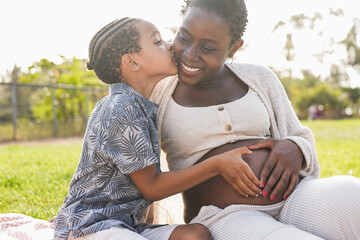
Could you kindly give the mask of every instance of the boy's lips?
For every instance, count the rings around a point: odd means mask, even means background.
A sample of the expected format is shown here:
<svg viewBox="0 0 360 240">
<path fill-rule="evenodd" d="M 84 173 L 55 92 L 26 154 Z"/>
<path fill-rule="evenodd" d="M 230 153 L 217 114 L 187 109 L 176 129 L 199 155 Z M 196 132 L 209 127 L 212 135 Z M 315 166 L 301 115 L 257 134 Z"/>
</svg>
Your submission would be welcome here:
<svg viewBox="0 0 360 240">
<path fill-rule="evenodd" d="M 183 62 L 181 62 L 181 68 L 183 71 L 184 72 L 188 74 L 196 74 L 201 71 L 201 68 L 196 67 L 192 67 L 188 65 L 187 65 Z"/>
</svg>

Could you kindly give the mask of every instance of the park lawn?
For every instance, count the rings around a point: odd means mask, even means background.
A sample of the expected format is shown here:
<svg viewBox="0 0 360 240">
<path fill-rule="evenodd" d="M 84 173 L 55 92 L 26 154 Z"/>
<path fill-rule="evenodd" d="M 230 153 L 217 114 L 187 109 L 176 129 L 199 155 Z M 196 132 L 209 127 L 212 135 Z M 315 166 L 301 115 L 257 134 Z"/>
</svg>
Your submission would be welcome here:
<svg viewBox="0 0 360 240">
<path fill-rule="evenodd" d="M 64 198 L 67 192 L 68 186 L 77 165 L 81 150 L 81 141 L 78 142 L 64 143 L 57 145 L 48 143 L 27 145 L 15 144 L 0 146 L 0 213 L 22 213 L 36 218 L 45 219 L 49 219 L 56 215 L 58 209 L 62 204 Z M 354 176 L 360 177 L 360 119 L 355 120 L 340 120 L 302 121 L 303 124 L 311 128 L 316 139 L 316 146 L 321 167 L 321 177 L 326 177 L 334 175 L 352 174 Z"/>
<path fill-rule="evenodd" d="M 314 136 L 316 140 L 316 147 L 321 169 L 320 177 L 327 177 L 335 175 L 352 175 L 360 178 L 360 119 L 347 119 L 345 120 L 332 120 L 310 121 L 303 121 L 302 123 L 313 131 Z"/>
<path fill-rule="evenodd" d="M 48 144 L 30 145 L 14 145 L 0 146 L 0 213 L 22 213 L 36 218 L 45 219 L 49 219 L 55 216 L 65 197 L 72 176 L 77 166 L 78 159 L 81 151 L 81 142 L 61 145 Z"/>
</svg>

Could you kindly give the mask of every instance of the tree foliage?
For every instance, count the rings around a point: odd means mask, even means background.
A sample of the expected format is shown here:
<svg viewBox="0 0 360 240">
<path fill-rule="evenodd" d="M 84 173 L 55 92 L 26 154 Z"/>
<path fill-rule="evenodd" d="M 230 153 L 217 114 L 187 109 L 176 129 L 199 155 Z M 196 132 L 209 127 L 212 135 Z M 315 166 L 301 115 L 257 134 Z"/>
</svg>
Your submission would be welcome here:
<svg viewBox="0 0 360 240">
<path fill-rule="evenodd" d="M 349 31 L 345 39 L 341 42 L 345 47 L 347 51 L 347 58 L 345 63 L 350 66 L 354 68 L 359 74 L 360 72 L 360 48 L 358 38 L 358 36 L 360 32 L 360 19 L 356 18 L 354 19 L 353 20 L 353 25 Z"/>
<path fill-rule="evenodd" d="M 287 21 L 280 21 L 274 26 L 273 33 L 287 26 L 287 30 L 283 36 L 286 40 L 282 52 L 289 65 L 288 69 L 282 70 L 273 69 L 280 78 L 299 117 L 307 118 L 310 105 L 322 105 L 325 118 L 338 118 L 352 116 L 359 116 L 360 94 L 360 89 L 348 87 L 349 78 L 348 71 L 350 67 L 360 74 L 360 48 L 359 44 L 360 22 L 358 18 L 353 19 L 353 24 L 342 41 L 336 43 L 333 39 L 329 39 L 332 43 L 326 46 L 317 53 L 312 54 L 321 64 L 325 56 L 333 53 L 333 43 L 343 47 L 348 55 L 341 63 L 332 64 L 329 70 L 328 76 L 322 78 L 313 74 L 310 70 L 303 69 L 301 78 L 292 75 L 292 68 L 296 62 L 296 44 L 293 40 L 297 31 L 313 30 L 313 34 L 324 37 L 320 22 L 324 20 L 320 13 L 315 12 L 309 15 L 303 14 L 294 15 Z M 29 66 L 26 72 L 21 72 L 19 68 L 15 66 L 13 71 L 9 73 L 8 79 L 20 83 L 48 85 L 42 88 L 18 88 L 17 96 L 20 102 L 28 102 L 27 112 L 31 115 L 30 119 L 36 121 L 53 121 L 53 111 L 55 106 L 57 120 L 67 121 L 76 118 L 86 122 L 89 112 L 95 104 L 106 92 L 102 91 L 99 95 L 92 98 L 86 91 L 78 91 L 77 89 L 95 86 L 104 89 L 106 85 L 99 81 L 93 72 L 85 69 L 85 59 L 67 58 L 61 56 L 62 62 L 58 64 L 46 59 L 41 59 Z M 329 14 L 340 19 L 344 14 L 341 9 L 330 9 Z M 9 91 L 0 88 L 0 104 L 5 104 L 4 97 L 9 98 Z M 60 85 L 75 86 L 75 89 L 59 88 Z M 0 119 L 10 118 L 8 114 L 0 115 Z M 86 99 L 91 99 L 86 106 Z"/>
<path fill-rule="evenodd" d="M 311 106 L 321 106 L 323 114 L 322 118 L 331 119 L 335 119 L 354 116 L 356 117 L 359 110 L 360 90 L 359 88 L 352 88 L 333 86 L 321 80 L 319 76 L 315 76 L 309 72 L 303 72 L 304 78 L 300 79 L 294 79 L 289 77 L 280 79 L 299 118 L 304 119 L 308 118 L 308 111 Z M 350 108 L 352 112 L 348 112 Z"/>
<path fill-rule="evenodd" d="M 54 116 L 53 112 L 55 107 L 55 115 L 57 120 L 68 121 L 78 118 L 86 122 L 89 112 L 100 98 L 106 94 L 105 84 L 98 80 L 94 73 L 86 70 L 85 65 L 86 60 L 74 58 L 68 59 L 62 56 L 62 62 L 57 64 L 46 59 L 42 59 L 32 64 L 27 70 L 27 72 L 19 74 L 17 82 L 23 84 L 31 84 L 35 86 L 31 87 L 17 87 L 18 91 L 17 96 L 20 105 L 24 105 L 29 109 L 25 112 L 30 112 L 27 118 L 36 121 L 44 122 L 53 120 Z M 91 93 L 87 91 L 87 87 L 98 87 L 99 93 Z M 45 86 L 40 88 L 37 85 Z"/>
<path fill-rule="evenodd" d="M 349 88 L 349 69 L 352 68 L 360 75 L 360 46 L 359 48 L 360 20 L 357 18 L 353 19 L 353 25 L 349 30 L 343 41 L 337 43 L 331 38 L 325 40 L 331 42 L 317 53 L 312 55 L 322 64 L 325 56 L 334 53 L 334 45 L 343 46 L 347 54 L 347 58 L 337 64 L 333 63 L 330 67 L 328 76 L 322 78 L 319 76 L 314 76 L 310 70 L 302 69 L 302 78 L 296 78 L 292 76 L 292 65 L 296 64 L 296 45 L 293 41 L 293 36 L 299 31 L 311 30 L 311 32 L 320 38 L 324 37 L 324 30 L 321 24 L 323 17 L 320 13 L 315 12 L 309 15 L 301 14 L 294 15 L 287 21 L 279 21 L 273 29 L 273 33 L 277 31 L 281 28 L 286 28 L 287 30 L 285 34 L 286 40 L 283 50 L 283 54 L 289 64 L 289 68 L 285 70 L 275 70 L 280 78 L 299 117 L 305 119 L 308 115 L 308 110 L 310 106 L 321 106 L 324 118 L 339 118 L 352 116 L 356 117 L 360 116 L 360 112 L 359 108 L 360 102 L 360 88 Z M 342 9 L 330 9 L 330 14 L 336 18 L 340 18 L 344 16 Z"/>
</svg>

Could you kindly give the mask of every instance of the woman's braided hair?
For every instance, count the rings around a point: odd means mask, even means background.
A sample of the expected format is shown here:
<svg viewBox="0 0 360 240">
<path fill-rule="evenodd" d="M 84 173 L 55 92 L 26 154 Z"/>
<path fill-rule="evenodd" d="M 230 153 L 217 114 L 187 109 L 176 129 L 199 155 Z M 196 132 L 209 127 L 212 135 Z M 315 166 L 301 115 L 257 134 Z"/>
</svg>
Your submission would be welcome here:
<svg viewBox="0 0 360 240">
<path fill-rule="evenodd" d="M 126 17 L 112 22 L 108 24 L 98 31 L 91 40 L 89 46 L 89 59 L 85 66 L 89 70 L 93 70 L 98 78 L 102 81 L 108 84 L 120 82 L 123 78 L 121 68 L 122 57 L 124 54 L 140 52 L 141 49 L 140 44 L 140 34 L 134 24 L 140 21 L 140 19 Z"/>
<path fill-rule="evenodd" d="M 247 16 L 247 11 L 246 6 L 244 0 L 184 0 L 184 4 L 181 11 L 181 15 L 185 15 L 185 14 L 190 7 L 198 7 L 215 13 L 226 20 L 229 24 L 231 39 L 230 47 L 237 41 L 241 39 L 245 30 L 248 21 Z"/>
</svg>

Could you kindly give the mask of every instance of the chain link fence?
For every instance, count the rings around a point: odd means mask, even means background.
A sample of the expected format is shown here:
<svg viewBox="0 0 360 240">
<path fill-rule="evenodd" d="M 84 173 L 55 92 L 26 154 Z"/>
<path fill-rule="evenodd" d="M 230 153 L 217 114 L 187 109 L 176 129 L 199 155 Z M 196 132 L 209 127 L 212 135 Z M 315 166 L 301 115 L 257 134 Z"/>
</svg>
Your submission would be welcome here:
<svg viewBox="0 0 360 240">
<path fill-rule="evenodd" d="M 56 84 L 50 85 L 26 84 L 13 82 L 11 83 L 0 83 L 0 142 L 23 140 L 32 140 L 50 138 L 56 138 L 82 136 L 85 131 L 88 118 L 96 103 L 108 93 L 108 88 L 104 87 L 79 87 L 68 85 Z"/>
</svg>

